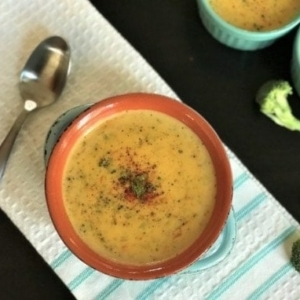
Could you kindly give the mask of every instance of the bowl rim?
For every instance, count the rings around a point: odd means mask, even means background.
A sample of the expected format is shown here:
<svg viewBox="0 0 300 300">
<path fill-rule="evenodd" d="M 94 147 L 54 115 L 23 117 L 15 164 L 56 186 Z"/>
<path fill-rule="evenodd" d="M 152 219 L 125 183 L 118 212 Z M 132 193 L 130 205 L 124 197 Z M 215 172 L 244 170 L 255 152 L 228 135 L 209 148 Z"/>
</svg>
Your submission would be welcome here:
<svg viewBox="0 0 300 300">
<path fill-rule="evenodd" d="M 296 59 L 297 57 L 297 63 L 300 64 L 300 50 L 299 52 L 300 44 L 300 25 L 296 32 L 293 44 L 293 54 Z"/>
<path fill-rule="evenodd" d="M 140 280 L 159 278 L 176 273 L 190 265 L 194 262 L 211 247 L 221 233 L 230 212 L 232 203 L 232 188 L 233 182 L 230 164 L 224 147 L 218 135 L 207 121 L 197 112 L 185 104 L 171 98 L 157 94 L 137 93 L 132 93 L 110 97 L 100 101 L 78 115 L 70 125 L 62 134 L 52 151 L 46 168 L 45 181 L 45 193 L 48 210 L 55 228 L 62 240 L 74 255 L 91 267 L 101 272 L 118 278 Z M 133 109 L 153 109 L 168 114 L 178 119 L 195 131 L 200 129 L 201 138 L 207 147 L 211 147 L 216 151 L 211 153 L 216 169 L 217 180 L 220 187 L 217 192 L 217 201 L 222 201 L 222 205 L 216 206 L 204 234 L 199 236 L 192 246 L 185 250 L 177 256 L 161 263 L 140 266 L 120 264 L 99 256 L 85 245 L 75 232 L 68 218 L 62 202 L 60 179 L 62 175 L 63 161 L 76 141 L 75 131 L 84 130 L 88 127 L 97 124 L 97 119 L 101 116 L 107 117 L 116 112 Z"/>
<path fill-rule="evenodd" d="M 283 35 L 295 27 L 300 23 L 300 13 L 294 17 L 291 21 L 284 25 L 280 27 L 271 30 L 265 31 L 252 31 L 244 29 L 237 27 L 226 21 L 217 13 L 215 11 L 210 4 L 210 0 L 197 0 L 199 4 L 206 9 L 206 10 L 214 20 L 214 21 L 218 23 L 227 30 L 243 38 L 248 38 L 251 40 L 267 40 L 276 38 Z"/>
</svg>

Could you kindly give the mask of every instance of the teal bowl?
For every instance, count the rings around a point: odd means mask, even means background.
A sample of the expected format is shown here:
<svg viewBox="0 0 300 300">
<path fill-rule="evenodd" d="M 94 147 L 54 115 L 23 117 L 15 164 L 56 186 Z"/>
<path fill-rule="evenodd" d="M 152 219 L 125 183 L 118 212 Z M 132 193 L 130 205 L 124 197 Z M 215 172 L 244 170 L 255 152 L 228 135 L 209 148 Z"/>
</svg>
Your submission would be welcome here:
<svg viewBox="0 0 300 300">
<path fill-rule="evenodd" d="M 300 98 L 300 28 L 299 28 L 296 34 L 295 40 L 294 40 L 292 56 L 291 65 L 291 76 L 294 87 L 294 88 Z"/>
<path fill-rule="evenodd" d="M 221 43 L 229 47 L 240 50 L 256 50 L 264 48 L 272 44 L 279 38 L 283 36 L 289 32 L 294 28 L 300 23 L 300 14 L 295 18 L 291 22 L 284 26 L 274 30 L 257 32 L 253 31 L 248 31 L 234 26 L 223 20 L 213 9 L 210 5 L 209 0 L 197 0 L 199 14 L 204 26 L 211 35 L 217 40 Z"/>
</svg>

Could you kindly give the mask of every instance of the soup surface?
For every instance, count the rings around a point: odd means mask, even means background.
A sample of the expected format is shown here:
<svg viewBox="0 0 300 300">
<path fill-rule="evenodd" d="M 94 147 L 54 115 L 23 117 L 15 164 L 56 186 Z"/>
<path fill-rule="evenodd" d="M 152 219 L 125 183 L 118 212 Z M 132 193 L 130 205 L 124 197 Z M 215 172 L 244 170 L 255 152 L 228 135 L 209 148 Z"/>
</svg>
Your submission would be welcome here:
<svg viewBox="0 0 300 300">
<path fill-rule="evenodd" d="M 87 134 L 81 137 L 74 147 L 65 166 L 63 188 L 65 207 L 72 225 L 79 236 L 91 249 L 103 256 L 118 262 L 136 265 L 149 264 L 166 260 L 179 254 L 192 244 L 208 223 L 215 203 L 216 189 L 216 181 L 213 163 L 207 150 L 196 134 L 180 122 L 162 113 L 146 110 L 134 110 L 117 114 L 100 122 Z"/>
<path fill-rule="evenodd" d="M 294 18 L 300 14 L 300 0 L 209 0 L 214 10 L 226 21 L 240 28 L 252 31 L 265 31 L 278 28 L 290 22 Z"/>
</svg>

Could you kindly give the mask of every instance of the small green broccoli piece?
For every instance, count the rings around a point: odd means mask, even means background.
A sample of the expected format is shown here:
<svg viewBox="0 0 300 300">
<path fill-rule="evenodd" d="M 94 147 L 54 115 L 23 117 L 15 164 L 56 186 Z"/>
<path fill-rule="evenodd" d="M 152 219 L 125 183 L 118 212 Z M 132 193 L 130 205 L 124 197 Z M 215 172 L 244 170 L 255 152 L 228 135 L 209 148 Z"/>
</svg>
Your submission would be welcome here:
<svg viewBox="0 0 300 300">
<path fill-rule="evenodd" d="M 256 95 L 256 101 L 260 106 L 260 111 L 268 117 L 272 119 L 275 123 L 286 128 L 290 130 L 295 130 L 300 131 L 300 121 L 294 116 L 290 107 L 287 99 L 289 95 L 292 95 L 293 91 L 291 86 L 288 81 L 280 80 L 270 80 L 262 85 L 259 89 Z"/>
<path fill-rule="evenodd" d="M 300 239 L 299 239 L 293 243 L 292 247 L 291 258 L 291 262 L 295 269 L 300 273 Z"/>
</svg>

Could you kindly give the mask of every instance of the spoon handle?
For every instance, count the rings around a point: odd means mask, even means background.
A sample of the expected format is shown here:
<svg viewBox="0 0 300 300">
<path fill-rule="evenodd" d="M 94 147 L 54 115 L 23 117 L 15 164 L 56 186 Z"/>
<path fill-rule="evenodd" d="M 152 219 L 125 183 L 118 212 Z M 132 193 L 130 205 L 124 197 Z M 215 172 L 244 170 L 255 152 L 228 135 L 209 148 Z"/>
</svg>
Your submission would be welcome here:
<svg viewBox="0 0 300 300">
<path fill-rule="evenodd" d="M 28 111 L 24 109 L 20 115 L 18 117 L 8 133 L 2 143 L 0 147 L 0 182 L 2 178 L 5 170 L 6 165 L 8 160 L 15 141 L 20 129 L 22 126 L 27 116 L 30 111 Z"/>
</svg>

